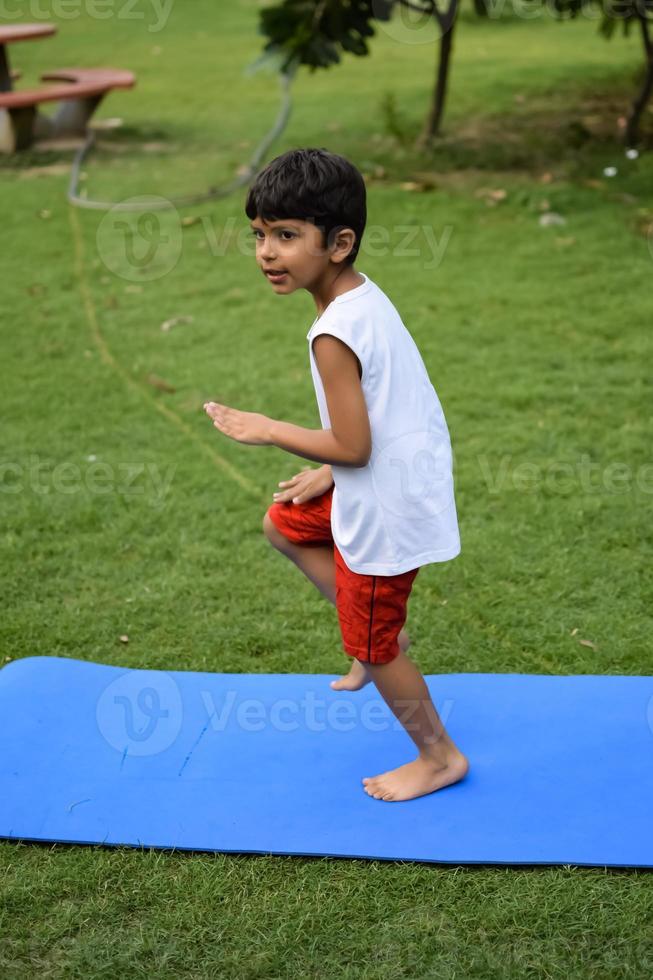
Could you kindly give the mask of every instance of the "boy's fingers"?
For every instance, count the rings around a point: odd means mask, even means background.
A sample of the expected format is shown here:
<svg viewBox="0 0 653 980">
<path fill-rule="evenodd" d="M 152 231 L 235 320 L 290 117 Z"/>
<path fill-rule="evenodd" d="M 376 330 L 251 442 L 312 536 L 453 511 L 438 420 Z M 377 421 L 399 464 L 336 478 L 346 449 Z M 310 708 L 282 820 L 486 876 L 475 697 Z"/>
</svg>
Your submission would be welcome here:
<svg viewBox="0 0 653 980">
<path fill-rule="evenodd" d="M 278 484 L 279 487 L 283 487 L 292 488 L 304 475 L 308 471 L 304 470 L 303 471 L 295 475 L 288 480 L 279 481 Z M 308 468 L 309 470 L 312 468 Z"/>
</svg>

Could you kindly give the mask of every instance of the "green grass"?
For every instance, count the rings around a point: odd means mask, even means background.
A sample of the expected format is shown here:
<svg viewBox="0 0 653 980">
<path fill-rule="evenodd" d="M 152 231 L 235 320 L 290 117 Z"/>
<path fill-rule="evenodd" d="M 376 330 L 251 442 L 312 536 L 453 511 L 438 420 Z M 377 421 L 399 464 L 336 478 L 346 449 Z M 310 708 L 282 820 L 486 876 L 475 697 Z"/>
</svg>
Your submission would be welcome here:
<svg viewBox="0 0 653 980">
<path fill-rule="evenodd" d="M 413 151 L 434 73 L 431 46 L 399 44 L 381 31 L 369 59 L 348 58 L 330 72 L 298 75 L 290 124 L 270 156 L 296 145 L 325 145 L 352 158 L 369 177 L 368 225 L 386 229 L 389 248 L 363 247 L 358 266 L 387 291 L 419 346 L 445 411 L 453 443 L 462 553 L 454 562 L 423 567 L 410 600 L 411 654 L 425 673 L 482 672 L 650 674 L 653 465 L 651 403 L 652 156 L 625 160 L 617 123 L 632 95 L 641 56 L 636 36 L 605 43 L 592 22 L 481 22 L 466 16 L 460 24 L 443 138 L 430 155 Z M 159 213 L 172 242 L 156 254 L 163 263 L 181 241 L 179 260 L 155 280 L 135 281 L 119 255 L 123 239 L 101 212 L 70 210 L 64 197 L 71 151 L 50 149 L 2 159 L 4 304 L 2 461 L 22 468 L 3 474 L 1 657 L 59 655 L 136 667 L 191 670 L 334 673 L 347 666 L 334 611 L 263 538 L 261 521 L 277 483 L 306 463 L 277 449 L 240 446 L 213 431 L 201 408 L 206 397 L 308 426 L 319 425 L 304 336 L 314 316 L 310 295 L 275 298 L 236 238 L 245 221 L 242 194 L 179 212 L 197 221 L 183 226 Z M 644 872 L 580 868 L 446 867 L 383 862 L 164 853 L 4 843 L 0 847 L 0 974 L 9 977 L 406 977 L 417 978 L 644 977 L 653 967 L 651 878 Z M 89 196 L 119 200 L 138 194 L 175 196 L 230 179 L 271 123 L 279 97 L 272 76 L 243 77 L 242 68 L 259 54 L 255 2 L 224 3 L 175 4 L 162 32 L 122 19 L 61 21 L 58 37 L 12 48 L 27 84 L 55 65 L 111 63 L 135 70 L 138 86 L 108 98 L 99 116 L 122 116 L 125 128 L 106 136 L 84 165 Z M 426 229 L 448 241 L 441 263 L 432 267 Z M 92 484 L 92 463 L 108 463 L 107 493 Z M 224 254 L 213 254 L 206 229 L 219 235 L 233 230 Z M 539 227 L 546 208 L 565 216 L 565 227 Z M 386 108 L 391 91 L 401 132 L 393 137 Z M 195 318 L 163 332 L 160 323 L 179 314 Z M 623 464 L 621 485 L 609 484 L 612 464 Z M 175 391 L 153 387 L 149 375 L 164 379 Z M 646 113 L 646 145 L 650 146 L 653 115 Z M 572 478 L 555 477 L 564 462 Z"/>
</svg>

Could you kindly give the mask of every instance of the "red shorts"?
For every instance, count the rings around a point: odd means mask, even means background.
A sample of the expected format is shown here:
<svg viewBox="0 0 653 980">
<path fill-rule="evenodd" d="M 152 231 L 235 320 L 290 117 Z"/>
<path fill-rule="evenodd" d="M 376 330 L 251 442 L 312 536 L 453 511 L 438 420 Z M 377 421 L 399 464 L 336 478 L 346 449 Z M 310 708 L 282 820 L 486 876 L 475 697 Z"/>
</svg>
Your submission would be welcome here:
<svg viewBox="0 0 653 980">
<path fill-rule="evenodd" d="M 336 608 L 345 652 L 364 663 L 385 663 L 394 659 L 400 651 L 397 638 L 406 619 L 408 598 L 419 567 L 397 575 L 369 575 L 356 573 L 347 566 L 333 539 L 330 521 L 333 485 L 328 491 L 303 503 L 275 502 L 266 511 L 279 532 L 293 543 L 304 545 L 332 544 L 335 564 Z"/>
</svg>

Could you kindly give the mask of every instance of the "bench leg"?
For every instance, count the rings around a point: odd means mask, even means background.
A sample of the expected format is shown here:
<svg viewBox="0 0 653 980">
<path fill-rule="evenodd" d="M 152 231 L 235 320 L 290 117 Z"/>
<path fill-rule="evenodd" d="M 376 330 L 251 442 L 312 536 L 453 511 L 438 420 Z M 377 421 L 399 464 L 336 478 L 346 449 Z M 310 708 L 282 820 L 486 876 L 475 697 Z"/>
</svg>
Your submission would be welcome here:
<svg viewBox="0 0 653 980">
<path fill-rule="evenodd" d="M 0 153 L 9 153 L 28 148 L 32 143 L 34 138 L 56 138 L 64 136 L 86 136 L 87 125 L 105 93 L 93 96 L 62 100 L 53 116 L 37 111 L 36 105 L 6 110 L 0 109 Z"/>
<path fill-rule="evenodd" d="M 0 152 L 10 154 L 16 151 L 28 148 L 32 143 L 34 123 L 36 111 L 34 106 L 14 108 L 8 110 L 0 109 Z"/>
<path fill-rule="evenodd" d="M 47 139 L 53 135 L 53 122 L 52 117 L 42 112 L 37 109 L 33 126 L 33 139 Z"/>
<path fill-rule="evenodd" d="M 54 137 L 73 135 L 86 136 L 87 125 L 103 97 L 104 93 L 93 96 L 62 100 L 57 111 L 52 118 L 52 130 L 50 134 Z"/>
</svg>

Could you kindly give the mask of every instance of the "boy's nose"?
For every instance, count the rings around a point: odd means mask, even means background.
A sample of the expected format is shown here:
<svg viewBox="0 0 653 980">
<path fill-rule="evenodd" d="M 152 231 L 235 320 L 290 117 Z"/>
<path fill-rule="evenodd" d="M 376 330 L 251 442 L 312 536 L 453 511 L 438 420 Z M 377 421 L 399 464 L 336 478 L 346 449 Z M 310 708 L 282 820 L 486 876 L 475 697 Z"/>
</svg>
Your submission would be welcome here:
<svg viewBox="0 0 653 980">
<path fill-rule="evenodd" d="M 273 246 L 273 243 L 268 239 L 264 240 L 266 241 L 261 242 L 259 250 L 259 255 L 262 259 L 267 260 L 274 259 L 276 256 L 276 252 Z"/>
</svg>

